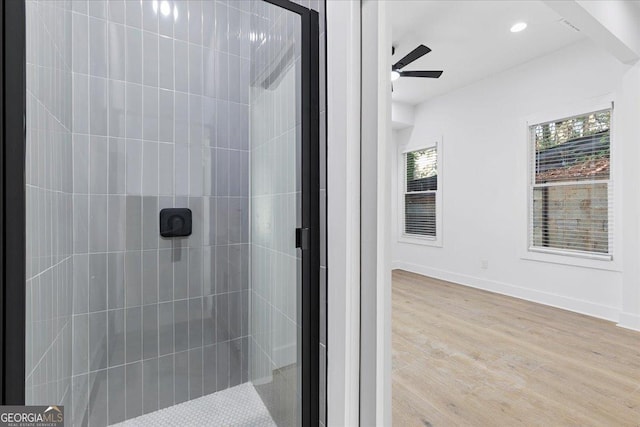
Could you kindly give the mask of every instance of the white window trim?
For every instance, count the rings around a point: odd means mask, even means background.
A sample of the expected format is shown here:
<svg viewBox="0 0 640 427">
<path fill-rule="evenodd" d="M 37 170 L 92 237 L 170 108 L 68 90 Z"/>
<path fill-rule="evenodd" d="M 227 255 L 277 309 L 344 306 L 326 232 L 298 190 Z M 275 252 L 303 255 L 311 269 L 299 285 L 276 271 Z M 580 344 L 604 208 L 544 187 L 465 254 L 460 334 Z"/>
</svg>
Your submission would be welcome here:
<svg viewBox="0 0 640 427">
<path fill-rule="evenodd" d="M 430 142 L 423 145 L 406 147 L 398 152 L 398 171 L 400 172 L 398 190 L 398 201 L 399 211 L 398 223 L 399 227 L 398 232 L 398 242 L 403 243 L 437 247 L 443 247 L 442 231 L 443 229 L 443 209 L 442 196 L 443 190 L 442 167 L 443 161 L 442 138 L 432 138 Z M 437 166 L 438 186 L 435 192 L 436 196 L 436 237 L 431 237 L 414 235 L 405 233 L 405 204 L 406 182 L 406 166 L 405 155 L 410 152 L 428 149 L 436 147 L 437 155 Z M 427 193 L 433 193 L 434 191 L 424 192 Z"/>
<path fill-rule="evenodd" d="M 616 187 L 616 182 L 621 183 L 621 170 L 617 166 L 619 162 L 616 138 L 616 113 L 612 111 L 610 138 L 610 161 L 609 196 L 615 209 L 609 210 L 609 221 L 613 226 L 610 232 L 610 254 L 602 254 L 556 249 L 544 249 L 531 246 L 529 232 L 532 199 L 531 170 L 531 158 L 532 154 L 530 139 L 529 126 L 534 124 L 560 120 L 578 115 L 606 109 L 613 109 L 615 98 L 612 93 L 586 101 L 562 106 L 553 110 L 535 114 L 522 119 L 523 136 L 519 160 L 519 170 L 524 171 L 520 176 L 521 183 L 526 190 L 521 209 L 520 216 L 522 220 L 521 230 L 522 242 L 520 246 L 520 258 L 524 260 L 612 271 L 622 271 L 622 232 L 622 227 L 620 191 Z"/>
</svg>

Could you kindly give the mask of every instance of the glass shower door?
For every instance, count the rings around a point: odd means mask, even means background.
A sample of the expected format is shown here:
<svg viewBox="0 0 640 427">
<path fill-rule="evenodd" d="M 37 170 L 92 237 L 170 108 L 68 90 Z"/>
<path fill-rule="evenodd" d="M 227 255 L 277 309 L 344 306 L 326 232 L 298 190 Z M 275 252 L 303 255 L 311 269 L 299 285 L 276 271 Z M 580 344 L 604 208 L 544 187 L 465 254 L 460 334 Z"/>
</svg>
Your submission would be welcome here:
<svg viewBox="0 0 640 427">
<path fill-rule="evenodd" d="M 65 1 L 26 0 L 26 205 L 25 404 L 64 405 L 67 425 L 101 426 L 135 422 L 139 425 L 162 425 L 173 421 L 196 425 L 300 425 L 318 421 L 318 215 L 317 14 L 288 1 L 112 0 Z"/>
</svg>

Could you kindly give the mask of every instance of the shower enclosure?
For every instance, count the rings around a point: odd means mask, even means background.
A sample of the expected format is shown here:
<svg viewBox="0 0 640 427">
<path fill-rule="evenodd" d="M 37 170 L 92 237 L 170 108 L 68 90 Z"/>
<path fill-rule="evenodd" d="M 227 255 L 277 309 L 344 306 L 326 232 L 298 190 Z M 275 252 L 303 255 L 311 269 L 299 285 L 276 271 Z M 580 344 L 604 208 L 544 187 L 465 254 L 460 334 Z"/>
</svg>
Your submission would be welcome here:
<svg viewBox="0 0 640 427">
<path fill-rule="evenodd" d="M 318 13 L 286 0 L 25 0 L 10 0 L 3 3 L 3 210 L 3 306 L 2 399 L 5 404 L 64 405 L 66 425 L 106 426 L 133 420 L 138 425 L 158 425 L 164 421 L 198 425 L 312 425 L 318 421 L 319 264 Z"/>
</svg>

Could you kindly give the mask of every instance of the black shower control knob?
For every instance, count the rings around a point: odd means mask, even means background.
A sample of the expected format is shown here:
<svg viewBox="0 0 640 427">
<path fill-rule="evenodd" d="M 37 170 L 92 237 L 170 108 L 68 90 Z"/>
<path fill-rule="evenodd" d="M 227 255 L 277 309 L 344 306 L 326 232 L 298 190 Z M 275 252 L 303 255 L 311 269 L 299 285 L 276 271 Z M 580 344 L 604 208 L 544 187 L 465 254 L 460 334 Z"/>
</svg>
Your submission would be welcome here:
<svg viewBox="0 0 640 427">
<path fill-rule="evenodd" d="M 190 209 L 186 208 L 167 208 L 161 210 L 159 219 L 160 227 L 160 235 L 163 237 L 185 237 L 191 235 L 192 231 L 192 213 Z"/>
</svg>

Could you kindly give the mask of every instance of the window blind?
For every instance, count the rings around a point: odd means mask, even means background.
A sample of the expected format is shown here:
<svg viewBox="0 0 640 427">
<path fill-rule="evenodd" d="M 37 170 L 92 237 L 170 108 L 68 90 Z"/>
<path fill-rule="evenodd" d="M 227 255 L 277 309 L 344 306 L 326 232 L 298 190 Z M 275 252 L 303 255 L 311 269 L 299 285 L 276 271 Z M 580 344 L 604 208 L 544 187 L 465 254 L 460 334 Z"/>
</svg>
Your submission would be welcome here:
<svg viewBox="0 0 640 427">
<path fill-rule="evenodd" d="M 529 126 L 531 155 L 529 243 L 532 249 L 549 249 L 569 253 L 606 255 L 610 257 L 612 250 L 613 209 L 610 152 L 611 108 L 560 120 L 536 124 Z"/>
<path fill-rule="evenodd" d="M 413 151 L 405 153 L 405 169 L 406 173 L 405 186 L 404 215 L 404 233 L 408 235 L 415 235 L 425 237 L 436 238 L 437 220 L 436 204 L 438 187 L 437 147 L 427 148 L 427 149 Z"/>
</svg>

